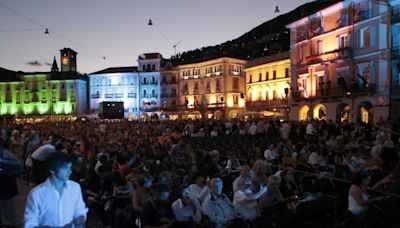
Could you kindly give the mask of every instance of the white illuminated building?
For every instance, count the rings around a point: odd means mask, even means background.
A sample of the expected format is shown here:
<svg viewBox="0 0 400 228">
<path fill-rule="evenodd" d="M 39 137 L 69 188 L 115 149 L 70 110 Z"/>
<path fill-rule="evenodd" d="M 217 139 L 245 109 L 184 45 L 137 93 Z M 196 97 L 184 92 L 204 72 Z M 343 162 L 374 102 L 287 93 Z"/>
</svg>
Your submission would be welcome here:
<svg viewBox="0 0 400 228">
<path fill-rule="evenodd" d="M 156 113 L 159 114 L 161 110 L 160 103 L 160 73 L 161 61 L 163 61 L 161 54 L 157 53 L 146 53 L 139 56 L 138 60 L 139 84 L 139 102 L 141 114 L 141 117 L 146 118 Z"/>
<path fill-rule="evenodd" d="M 120 101 L 124 102 L 125 116 L 126 117 L 134 115 L 134 116 L 139 117 L 140 115 L 139 90 L 139 75 L 137 67 L 116 67 L 114 68 L 110 68 L 93 73 L 89 74 L 90 96 L 90 109 L 93 111 L 98 112 L 99 104 L 104 101 Z"/>
</svg>

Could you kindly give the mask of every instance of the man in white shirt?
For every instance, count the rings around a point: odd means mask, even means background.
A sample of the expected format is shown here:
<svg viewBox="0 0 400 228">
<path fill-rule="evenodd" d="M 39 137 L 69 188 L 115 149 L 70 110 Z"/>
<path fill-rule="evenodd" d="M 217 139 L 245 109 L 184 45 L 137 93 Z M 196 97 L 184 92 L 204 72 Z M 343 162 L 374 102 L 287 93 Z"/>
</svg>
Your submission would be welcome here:
<svg viewBox="0 0 400 228">
<path fill-rule="evenodd" d="M 28 196 L 25 207 L 24 218 L 24 228 L 43 227 L 85 227 L 86 215 L 88 211 L 82 197 L 81 187 L 78 183 L 69 180 L 71 173 L 72 162 L 66 153 L 57 152 L 52 154 L 48 157 L 49 171 L 49 177 L 46 181 L 32 189 Z"/>
</svg>

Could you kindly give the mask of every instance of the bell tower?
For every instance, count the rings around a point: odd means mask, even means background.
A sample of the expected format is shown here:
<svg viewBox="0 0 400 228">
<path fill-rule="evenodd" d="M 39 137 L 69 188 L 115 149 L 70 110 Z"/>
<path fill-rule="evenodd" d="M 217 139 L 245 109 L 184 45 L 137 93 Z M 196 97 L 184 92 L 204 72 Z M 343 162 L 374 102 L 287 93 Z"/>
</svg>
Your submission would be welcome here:
<svg viewBox="0 0 400 228">
<path fill-rule="evenodd" d="M 60 57 L 61 63 L 61 72 L 67 72 L 71 71 L 75 72 L 77 71 L 76 62 L 76 57 L 78 53 L 77 53 L 73 50 L 69 48 L 65 48 L 61 50 L 60 49 L 61 55 L 61 59 Z"/>
</svg>

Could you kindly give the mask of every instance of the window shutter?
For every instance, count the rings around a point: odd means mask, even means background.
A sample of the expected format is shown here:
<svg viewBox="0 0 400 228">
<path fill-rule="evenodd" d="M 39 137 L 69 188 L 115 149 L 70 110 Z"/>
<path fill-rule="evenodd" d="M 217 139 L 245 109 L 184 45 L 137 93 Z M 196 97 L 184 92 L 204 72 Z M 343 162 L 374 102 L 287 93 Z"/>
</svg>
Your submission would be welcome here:
<svg viewBox="0 0 400 228">
<path fill-rule="evenodd" d="M 377 44 L 375 43 L 376 41 L 375 37 L 376 37 L 375 33 L 376 29 L 375 26 L 371 26 L 370 31 L 370 46 L 373 47 Z"/>
</svg>

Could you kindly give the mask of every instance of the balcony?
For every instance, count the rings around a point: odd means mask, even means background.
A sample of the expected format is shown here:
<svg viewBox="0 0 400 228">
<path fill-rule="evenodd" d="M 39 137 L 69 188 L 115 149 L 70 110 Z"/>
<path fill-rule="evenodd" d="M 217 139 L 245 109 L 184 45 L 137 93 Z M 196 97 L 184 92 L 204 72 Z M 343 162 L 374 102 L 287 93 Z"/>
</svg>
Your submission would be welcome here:
<svg viewBox="0 0 400 228">
<path fill-rule="evenodd" d="M 364 9 L 359 11 L 357 11 L 359 12 L 354 15 L 354 22 L 359 22 L 370 18 L 373 16 L 373 12 L 372 9 Z"/>
<path fill-rule="evenodd" d="M 70 101 L 72 102 L 76 102 L 76 97 L 75 96 L 71 96 Z"/>
<path fill-rule="evenodd" d="M 46 98 L 42 98 L 41 101 L 41 103 L 47 103 L 47 99 Z"/>
<path fill-rule="evenodd" d="M 105 98 L 114 98 L 114 94 L 105 94 Z"/>
<path fill-rule="evenodd" d="M 158 94 L 143 94 L 142 93 L 141 98 L 157 98 L 158 96 Z"/>
<path fill-rule="evenodd" d="M 114 96 L 116 98 L 123 98 L 124 96 L 124 94 L 122 93 L 115 93 Z"/>
<path fill-rule="evenodd" d="M 358 86 L 356 85 L 352 87 L 346 88 L 338 87 L 330 88 L 326 88 L 308 91 L 304 91 L 294 90 L 292 92 L 292 100 L 297 101 L 311 99 L 325 99 L 341 97 L 345 97 L 368 96 L 374 94 L 376 90 L 376 85 L 374 84 L 370 84 L 367 86 Z"/>
<path fill-rule="evenodd" d="M 128 93 L 128 98 L 136 98 L 136 93 Z"/>
<path fill-rule="evenodd" d="M 348 47 L 344 47 L 346 48 L 342 48 L 327 52 L 319 54 L 309 56 L 305 57 L 306 64 L 314 64 L 323 62 L 327 61 L 331 61 L 339 59 L 349 58 L 351 55 L 350 48 Z"/>
<path fill-rule="evenodd" d="M 100 98 L 100 94 L 93 94 L 92 93 L 91 98 Z"/>
<path fill-rule="evenodd" d="M 269 100 L 255 101 L 247 100 L 246 103 L 246 107 L 255 110 L 259 110 L 259 111 L 263 110 L 268 107 L 279 106 L 288 106 L 288 101 L 289 100 L 276 98 L 277 99 Z"/>
</svg>

